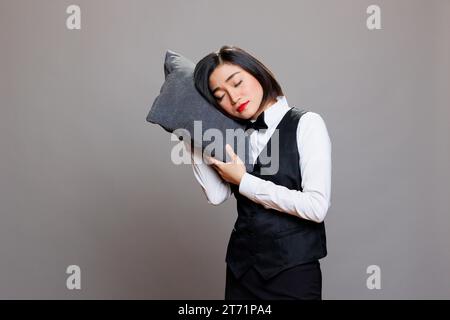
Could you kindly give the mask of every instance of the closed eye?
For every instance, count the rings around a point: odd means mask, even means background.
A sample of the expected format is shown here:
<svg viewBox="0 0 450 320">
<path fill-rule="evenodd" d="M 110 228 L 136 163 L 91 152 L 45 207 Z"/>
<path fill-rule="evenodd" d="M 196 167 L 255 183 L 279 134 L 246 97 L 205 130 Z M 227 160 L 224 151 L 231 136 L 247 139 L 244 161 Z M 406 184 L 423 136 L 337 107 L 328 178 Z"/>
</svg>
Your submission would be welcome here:
<svg viewBox="0 0 450 320">
<path fill-rule="evenodd" d="M 223 99 L 224 95 L 221 97 L 215 97 L 219 102 Z M 238 82 L 234 87 L 237 87 L 241 84 L 243 80 L 242 80 Z"/>
</svg>

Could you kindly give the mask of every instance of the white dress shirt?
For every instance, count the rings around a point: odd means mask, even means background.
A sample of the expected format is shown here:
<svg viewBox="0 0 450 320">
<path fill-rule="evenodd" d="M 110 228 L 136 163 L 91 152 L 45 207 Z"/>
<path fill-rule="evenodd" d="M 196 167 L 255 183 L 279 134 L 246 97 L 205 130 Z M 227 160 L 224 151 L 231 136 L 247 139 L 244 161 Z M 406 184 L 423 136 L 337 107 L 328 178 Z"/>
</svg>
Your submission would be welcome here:
<svg viewBox="0 0 450 320">
<path fill-rule="evenodd" d="M 309 111 L 300 118 L 297 130 L 297 147 L 299 154 L 299 163 L 302 177 L 302 190 L 293 190 L 255 176 L 247 172 L 243 176 L 239 186 L 239 193 L 267 208 L 294 215 L 304 219 L 311 220 L 319 223 L 323 221 L 331 204 L 330 196 L 331 182 L 331 143 L 325 123 L 319 114 Z M 202 160 L 202 151 L 196 147 L 191 155 L 191 161 L 194 174 L 202 188 L 210 204 L 218 205 L 228 199 L 232 193 L 229 183 L 223 180 L 215 169 Z M 264 111 L 264 120 L 268 126 L 267 130 L 253 131 L 250 136 L 250 160 L 253 165 L 256 159 L 267 143 L 286 112 L 290 110 L 285 96 L 278 96 L 276 102 Z M 190 148 L 185 141 L 186 152 L 190 152 Z"/>
</svg>

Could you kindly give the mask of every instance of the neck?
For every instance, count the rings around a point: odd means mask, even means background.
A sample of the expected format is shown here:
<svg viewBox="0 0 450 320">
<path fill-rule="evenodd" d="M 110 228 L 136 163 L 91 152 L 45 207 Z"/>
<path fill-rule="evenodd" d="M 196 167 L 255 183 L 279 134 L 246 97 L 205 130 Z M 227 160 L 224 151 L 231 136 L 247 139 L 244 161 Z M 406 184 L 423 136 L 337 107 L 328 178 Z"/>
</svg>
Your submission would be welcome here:
<svg viewBox="0 0 450 320">
<path fill-rule="evenodd" d="M 266 110 L 274 105 L 277 101 L 275 99 L 271 99 L 273 100 L 268 101 L 265 106 L 262 106 L 251 118 L 252 120 L 256 120 L 260 114 L 264 112 Z"/>
</svg>

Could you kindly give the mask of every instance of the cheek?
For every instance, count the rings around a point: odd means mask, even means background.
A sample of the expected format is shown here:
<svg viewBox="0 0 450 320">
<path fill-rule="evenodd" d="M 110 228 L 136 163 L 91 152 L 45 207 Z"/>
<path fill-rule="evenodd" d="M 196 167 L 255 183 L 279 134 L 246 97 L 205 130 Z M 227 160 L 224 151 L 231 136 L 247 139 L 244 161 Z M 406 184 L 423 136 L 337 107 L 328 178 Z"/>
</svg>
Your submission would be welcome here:
<svg viewBox="0 0 450 320">
<path fill-rule="evenodd" d="M 221 109 L 226 112 L 228 113 L 232 112 L 233 108 L 232 107 L 229 103 L 222 103 L 221 105 Z"/>
<path fill-rule="evenodd" d="M 246 92 L 252 95 L 260 95 L 261 90 L 262 92 L 262 87 L 260 85 L 257 81 L 252 81 L 248 83 L 250 84 L 246 87 Z"/>
</svg>

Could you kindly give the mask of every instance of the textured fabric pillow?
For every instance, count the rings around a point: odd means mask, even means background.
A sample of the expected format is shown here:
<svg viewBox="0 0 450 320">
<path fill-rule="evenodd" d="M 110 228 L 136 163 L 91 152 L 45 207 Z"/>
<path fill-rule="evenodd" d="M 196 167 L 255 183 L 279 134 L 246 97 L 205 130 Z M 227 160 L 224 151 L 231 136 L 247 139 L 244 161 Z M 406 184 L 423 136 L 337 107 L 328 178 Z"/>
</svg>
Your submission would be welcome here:
<svg viewBox="0 0 450 320">
<path fill-rule="evenodd" d="M 181 55 L 168 49 L 165 56 L 164 68 L 165 80 L 160 90 L 160 94 L 155 99 L 147 116 L 146 121 L 159 125 L 167 131 L 173 133 L 182 140 L 186 137 L 180 129 L 189 134 L 193 147 L 200 147 L 207 155 L 211 155 L 222 161 L 231 161 L 224 148 L 227 143 L 234 147 L 234 151 L 245 163 L 248 172 L 253 167 L 249 162 L 249 137 L 244 134 L 245 126 L 227 116 L 204 99 L 195 87 L 193 77 L 195 64 Z M 221 133 L 222 140 L 219 135 L 215 133 Z M 202 121 L 196 123 L 193 121 Z"/>
</svg>

